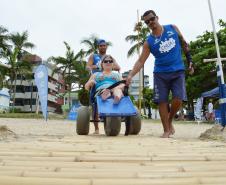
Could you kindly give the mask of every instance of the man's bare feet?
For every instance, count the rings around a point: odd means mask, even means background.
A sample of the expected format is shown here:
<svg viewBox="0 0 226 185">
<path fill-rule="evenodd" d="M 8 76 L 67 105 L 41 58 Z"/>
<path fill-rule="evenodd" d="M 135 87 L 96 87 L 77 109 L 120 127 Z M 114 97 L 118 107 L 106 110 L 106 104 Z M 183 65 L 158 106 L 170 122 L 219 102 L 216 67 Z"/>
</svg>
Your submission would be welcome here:
<svg viewBox="0 0 226 185">
<path fill-rule="evenodd" d="M 162 138 L 169 138 L 170 134 L 170 132 L 164 132 L 161 137 Z"/>
<path fill-rule="evenodd" d="M 175 131 L 174 127 L 172 123 L 172 118 L 169 117 L 168 119 L 169 123 L 170 131 L 170 135 L 174 135 Z"/>
<path fill-rule="evenodd" d="M 175 134 L 175 130 L 173 125 L 171 125 L 170 130 L 170 135 L 174 135 Z"/>
<path fill-rule="evenodd" d="M 93 134 L 95 135 L 99 135 L 99 130 L 95 130 Z"/>
<path fill-rule="evenodd" d="M 112 95 L 111 94 L 111 93 L 109 89 L 104 89 L 102 92 L 101 96 L 103 100 L 105 100 Z"/>
</svg>

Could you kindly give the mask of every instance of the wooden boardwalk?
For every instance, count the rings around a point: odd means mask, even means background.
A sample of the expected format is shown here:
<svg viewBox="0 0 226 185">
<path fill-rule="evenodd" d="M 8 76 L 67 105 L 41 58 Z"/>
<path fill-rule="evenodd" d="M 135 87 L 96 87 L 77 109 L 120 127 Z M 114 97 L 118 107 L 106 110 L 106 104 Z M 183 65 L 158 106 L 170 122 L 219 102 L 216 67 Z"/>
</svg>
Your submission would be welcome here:
<svg viewBox="0 0 226 185">
<path fill-rule="evenodd" d="M 126 137 L 122 135 L 115 137 L 96 136 L 92 135 L 86 136 L 69 135 L 64 137 L 60 136 L 43 135 L 30 137 L 30 140 L 26 139 L 27 135 L 22 135 L 17 139 L 9 141 L 0 141 L 0 185 L 99 185 L 163 185 L 196 185 L 200 184 L 215 185 L 226 185 L 226 143 L 209 141 L 203 141 L 196 139 L 184 139 L 176 138 L 164 139 L 153 136 L 142 134 L 138 136 L 130 136 Z"/>
</svg>

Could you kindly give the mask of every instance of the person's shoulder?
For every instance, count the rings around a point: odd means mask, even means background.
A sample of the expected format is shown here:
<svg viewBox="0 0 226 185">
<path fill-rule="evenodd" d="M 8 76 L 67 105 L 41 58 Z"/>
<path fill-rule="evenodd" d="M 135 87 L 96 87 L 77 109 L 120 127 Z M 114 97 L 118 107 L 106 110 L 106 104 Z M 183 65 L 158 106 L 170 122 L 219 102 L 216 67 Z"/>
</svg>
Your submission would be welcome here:
<svg viewBox="0 0 226 185">
<path fill-rule="evenodd" d="M 146 38 L 146 43 L 148 43 L 155 39 L 153 35 L 150 33 Z"/>
<path fill-rule="evenodd" d="M 91 54 L 90 54 L 88 58 L 91 59 L 93 59 L 94 55 L 94 53 L 93 53 Z"/>
<path fill-rule="evenodd" d="M 177 25 L 173 24 L 171 24 L 171 27 L 175 29 L 177 32 L 179 30 Z"/>
<path fill-rule="evenodd" d="M 118 71 L 112 71 L 111 74 L 116 75 L 120 74 L 119 73 Z"/>
<path fill-rule="evenodd" d="M 154 36 L 150 33 L 149 33 L 146 38 L 147 41 L 148 39 L 153 37 Z"/>
<path fill-rule="evenodd" d="M 167 24 L 165 25 L 161 25 L 165 28 L 172 28 L 176 29 L 178 27 L 174 24 Z"/>
<path fill-rule="evenodd" d="M 102 71 L 99 71 L 94 73 L 96 76 L 102 75 L 104 73 Z"/>
<path fill-rule="evenodd" d="M 112 71 L 111 75 L 115 77 L 120 77 L 120 73 L 117 71 Z"/>
</svg>

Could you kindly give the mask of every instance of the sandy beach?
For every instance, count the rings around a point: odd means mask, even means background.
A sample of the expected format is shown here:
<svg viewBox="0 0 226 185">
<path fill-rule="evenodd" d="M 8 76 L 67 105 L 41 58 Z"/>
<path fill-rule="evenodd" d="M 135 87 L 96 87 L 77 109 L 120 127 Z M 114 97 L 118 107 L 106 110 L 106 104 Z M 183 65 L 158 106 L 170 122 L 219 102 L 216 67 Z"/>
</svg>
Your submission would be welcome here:
<svg viewBox="0 0 226 185">
<path fill-rule="evenodd" d="M 57 137 L 68 137 L 66 136 L 80 137 L 76 135 L 76 122 L 67 120 L 49 120 L 47 121 L 39 119 L 18 119 L 4 118 L 0 118 L 0 125 L 5 125 L 11 130 L 17 134 L 18 138 L 29 139 L 32 137 L 43 136 L 48 137 L 48 136 L 52 137 L 56 136 Z M 173 138 L 176 139 L 197 139 L 200 135 L 203 132 L 207 129 L 212 127 L 214 125 L 208 124 L 199 124 L 197 123 L 193 124 L 189 123 L 183 124 L 178 124 L 175 120 L 175 126 L 176 132 Z M 154 123 L 150 120 L 143 120 L 142 128 L 140 133 L 138 137 L 159 137 L 162 133 L 162 127 L 160 123 Z M 103 128 L 103 123 L 100 123 L 100 133 L 99 137 L 105 136 Z M 123 122 L 120 133 L 120 137 L 123 136 L 125 128 Z M 90 136 L 94 132 L 94 128 L 92 122 L 90 125 Z"/>
<path fill-rule="evenodd" d="M 0 126 L 4 125 L 13 132 L 0 136 L 0 185 L 61 185 L 84 184 L 88 185 L 107 184 L 133 185 L 142 184 L 168 184 L 172 185 L 197 184 L 225 184 L 226 180 L 226 142 L 201 140 L 199 138 L 200 134 L 214 125 L 208 124 L 192 124 L 188 123 L 182 124 L 175 124 L 176 133 L 172 138 L 164 139 L 159 137 L 163 131 L 160 123 L 154 123 L 150 120 L 144 120 L 140 134 L 136 136 L 124 136 L 124 123 L 122 126 L 120 135 L 116 137 L 108 137 L 104 135 L 103 125 L 101 125 L 100 135 L 78 136 L 75 131 L 76 127 L 76 123 L 68 120 L 50 120 L 47 122 L 42 120 L 28 119 L 18 119 L 0 118 Z M 91 124 L 90 134 L 93 132 L 93 125 Z"/>
</svg>

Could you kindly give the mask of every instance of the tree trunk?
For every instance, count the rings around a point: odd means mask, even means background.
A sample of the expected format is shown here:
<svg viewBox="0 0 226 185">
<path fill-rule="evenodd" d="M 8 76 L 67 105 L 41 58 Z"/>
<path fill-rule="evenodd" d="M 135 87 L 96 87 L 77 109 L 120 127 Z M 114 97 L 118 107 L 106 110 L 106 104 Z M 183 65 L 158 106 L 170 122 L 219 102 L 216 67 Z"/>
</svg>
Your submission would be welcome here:
<svg viewBox="0 0 226 185">
<path fill-rule="evenodd" d="M 151 107 L 149 105 L 148 108 L 148 118 L 152 119 Z"/>
<path fill-rule="evenodd" d="M 15 111 L 15 102 L 16 88 L 17 75 L 17 71 L 15 74 L 14 83 L 13 90 L 14 88 L 13 93 L 13 114 Z"/>
<path fill-rule="evenodd" d="M 72 86 L 71 81 L 70 79 L 69 86 L 69 112 L 71 109 L 71 84 Z M 70 76 L 70 69 L 69 71 L 69 78 Z"/>
<path fill-rule="evenodd" d="M 144 115 L 148 115 L 146 113 L 146 107 L 144 99 L 143 100 L 143 105 Z"/>
</svg>

